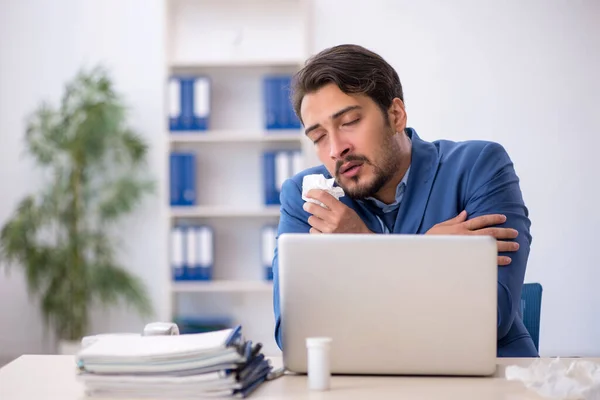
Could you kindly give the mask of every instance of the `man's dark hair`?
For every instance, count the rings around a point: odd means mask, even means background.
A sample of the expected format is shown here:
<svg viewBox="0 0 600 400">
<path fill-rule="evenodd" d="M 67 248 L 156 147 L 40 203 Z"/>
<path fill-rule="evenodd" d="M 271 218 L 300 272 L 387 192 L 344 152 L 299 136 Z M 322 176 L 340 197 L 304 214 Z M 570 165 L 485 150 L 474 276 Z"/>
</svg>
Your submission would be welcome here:
<svg viewBox="0 0 600 400">
<path fill-rule="evenodd" d="M 294 77 L 292 84 L 292 103 L 296 114 L 301 120 L 300 107 L 303 97 L 307 94 L 313 92 L 330 83 L 336 84 L 340 90 L 347 94 L 363 94 L 370 97 L 380 108 L 385 116 L 394 98 L 398 98 L 404 101 L 402 86 L 398 75 L 394 68 L 379 55 L 363 47 L 356 45 L 346 44 L 325 49 L 307 60 L 306 64 Z"/>
</svg>

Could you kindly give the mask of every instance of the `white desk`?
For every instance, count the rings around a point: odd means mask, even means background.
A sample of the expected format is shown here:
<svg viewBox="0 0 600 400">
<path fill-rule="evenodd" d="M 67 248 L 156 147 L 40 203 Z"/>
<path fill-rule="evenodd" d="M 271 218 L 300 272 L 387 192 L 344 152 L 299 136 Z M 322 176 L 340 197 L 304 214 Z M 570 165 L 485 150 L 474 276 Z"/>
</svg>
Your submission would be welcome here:
<svg viewBox="0 0 600 400">
<path fill-rule="evenodd" d="M 455 378 L 405 377 L 359 377 L 333 376 L 331 390 L 324 392 L 312 392 L 307 389 L 307 376 L 288 375 L 264 384 L 248 398 L 253 399 L 342 399 L 346 400 L 407 399 L 441 399 L 452 400 L 457 399 L 498 400 L 541 399 L 518 382 L 504 380 L 505 366 L 517 364 L 526 367 L 532 359 L 498 359 L 499 367 L 494 377 L 486 378 Z M 0 369 L 0 400 L 66 400 L 85 399 L 83 385 L 75 379 L 76 369 L 73 358 L 69 356 L 39 355 L 25 355 Z M 280 363 L 279 359 L 274 359 L 274 365 Z"/>
</svg>

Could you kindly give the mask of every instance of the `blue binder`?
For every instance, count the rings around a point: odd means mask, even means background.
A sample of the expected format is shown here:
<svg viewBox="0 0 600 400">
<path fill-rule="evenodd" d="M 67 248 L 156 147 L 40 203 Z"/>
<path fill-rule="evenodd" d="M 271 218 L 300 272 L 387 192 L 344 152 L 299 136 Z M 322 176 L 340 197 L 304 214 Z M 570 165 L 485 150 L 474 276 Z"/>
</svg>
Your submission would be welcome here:
<svg viewBox="0 0 600 400">
<path fill-rule="evenodd" d="M 196 251 L 195 234 L 195 230 L 193 225 L 187 225 L 183 228 L 184 238 L 182 246 L 182 251 L 184 255 L 183 261 L 184 267 L 184 280 L 193 280 L 196 273 Z"/>
<path fill-rule="evenodd" d="M 301 123 L 299 119 L 296 115 L 294 111 L 293 106 L 291 99 L 291 90 L 292 76 L 285 76 L 280 78 L 280 82 L 281 108 L 280 113 L 282 122 L 281 123 L 281 128 L 283 129 L 296 130 L 301 128 Z"/>
<path fill-rule="evenodd" d="M 277 110 L 278 114 L 277 116 L 280 129 L 284 130 L 292 128 L 292 122 L 290 119 L 290 111 L 291 105 L 289 97 L 290 91 L 289 85 L 290 86 L 291 79 L 287 77 L 283 76 L 276 78 L 278 93 L 278 106 Z"/>
<path fill-rule="evenodd" d="M 204 131 L 209 129 L 209 123 L 211 107 L 210 105 L 211 93 L 211 84 L 210 79 L 206 76 L 198 76 L 193 79 L 192 86 L 193 84 L 193 115 L 192 130 L 199 131 Z"/>
<path fill-rule="evenodd" d="M 214 236 L 212 228 L 204 225 L 188 224 L 178 224 L 172 231 L 172 238 L 171 243 L 173 274 L 175 280 L 180 281 L 204 281 L 211 280 L 213 275 L 214 255 Z"/>
<path fill-rule="evenodd" d="M 280 205 L 280 195 L 282 186 L 286 179 L 288 179 L 302 171 L 304 167 L 301 150 L 282 150 L 280 151 L 271 151 L 263 153 L 263 181 L 264 201 L 265 205 Z"/>
<path fill-rule="evenodd" d="M 275 205 L 280 204 L 279 193 L 276 189 L 275 184 L 275 152 L 266 152 L 263 156 L 263 177 L 264 199 L 265 205 Z"/>
<path fill-rule="evenodd" d="M 263 153 L 263 176 L 264 198 L 265 205 L 280 205 L 280 198 L 281 188 L 285 180 L 291 176 L 291 159 L 289 151 L 271 151 Z"/>
<path fill-rule="evenodd" d="M 178 206 L 181 202 L 181 184 L 182 168 L 181 157 L 177 154 L 171 153 L 169 160 L 169 204 L 172 206 Z"/>
<path fill-rule="evenodd" d="M 169 175 L 170 179 L 170 206 L 191 206 L 196 204 L 196 154 L 187 152 L 172 152 L 170 155 L 170 171 Z"/>
<path fill-rule="evenodd" d="M 277 82 L 274 77 L 265 77 L 263 81 L 263 104 L 264 110 L 265 128 L 268 130 L 274 130 L 279 129 L 278 118 L 278 105 L 279 103 L 277 89 Z"/>
<path fill-rule="evenodd" d="M 214 267 L 214 230 L 209 226 L 205 225 L 195 226 L 196 236 L 196 247 L 198 256 L 195 268 L 195 273 L 192 279 L 205 281 L 212 280 Z"/>
<path fill-rule="evenodd" d="M 172 276 L 172 279 L 176 281 L 182 281 L 186 279 L 184 262 L 185 240 L 185 232 L 182 226 L 176 225 L 171 228 L 170 248 Z"/>
<path fill-rule="evenodd" d="M 174 76 L 169 78 L 168 85 L 168 92 L 169 114 L 169 130 L 172 131 L 182 130 L 180 122 L 182 113 L 183 95 L 182 97 L 181 83 L 180 79 Z"/>
<path fill-rule="evenodd" d="M 263 79 L 263 101 L 265 124 L 265 130 L 286 130 L 299 129 L 301 125 L 300 121 L 295 114 L 293 108 L 290 97 L 291 91 L 291 83 L 292 77 L 288 75 L 284 76 L 265 76 Z"/>
<path fill-rule="evenodd" d="M 204 131 L 209 129 L 210 112 L 211 84 L 208 76 L 174 76 L 169 79 L 169 128 L 171 132 L 184 131 Z"/>
<path fill-rule="evenodd" d="M 263 279 L 269 281 L 273 281 L 273 270 L 272 265 L 276 243 L 277 234 L 278 228 L 276 225 L 267 225 L 262 228 L 261 237 L 262 251 L 261 251 L 263 270 Z"/>
</svg>

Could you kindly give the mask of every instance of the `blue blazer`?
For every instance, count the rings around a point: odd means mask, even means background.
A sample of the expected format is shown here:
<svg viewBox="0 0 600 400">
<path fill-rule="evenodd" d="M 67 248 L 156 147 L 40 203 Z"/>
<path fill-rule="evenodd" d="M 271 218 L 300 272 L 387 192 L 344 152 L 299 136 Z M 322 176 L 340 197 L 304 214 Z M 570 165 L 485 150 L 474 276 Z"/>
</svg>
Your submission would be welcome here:
<svg viewBox="0 0 600 400">
<path fill-rule="evenodd" d="M 524 203 L 519 185 L 519 179 L 514 170 L 512 161 L 502 146 L 493 142 L 477 141 L 454 142 L 446 140 L 427 142 L 419 138 L 414 129 L 407 127 L 406 132 L 412 141 L 412 162 L 405 193 L 399 209 L 393 233 L 398 234 L 423 234 L 436 224 L 455 217 L 463 210 L 467 211 L 469 219 L 485 214 L 500 213 L 507 216 L 507 221 L 500 226 L 516 229 L 519 233 L 516 240 L 521 247 L 516 252 L 500 253 L 512 257 L 512 263 L 498 268 L 497 353 L 499 357 L 537 357 L 538 353 L 528 332 L 518 314 L 522 288 L 531 241 L 529 213 Z M 307 221 L 310 214 L 303 210 L 303 201 L 301 197 L 303 176 L 310 174 L 322 174 L 328 178 L 332 178 L 324 166 L 318 166 L 306 170 L 289 179 L 283 184 L 280 197 L 281 209 L 278 236 L 284 233 L 309 233 L 310 226 Z M 345 196 L 339 199 L 349 207 L 355 210 L 370 230 L 376 233 L 384 233 L 376 216 L 360 203 Z M 275 333 L 276 343 L 281 346 L 278 260 L 276 247 L 273 261 Z"/>
</svg>

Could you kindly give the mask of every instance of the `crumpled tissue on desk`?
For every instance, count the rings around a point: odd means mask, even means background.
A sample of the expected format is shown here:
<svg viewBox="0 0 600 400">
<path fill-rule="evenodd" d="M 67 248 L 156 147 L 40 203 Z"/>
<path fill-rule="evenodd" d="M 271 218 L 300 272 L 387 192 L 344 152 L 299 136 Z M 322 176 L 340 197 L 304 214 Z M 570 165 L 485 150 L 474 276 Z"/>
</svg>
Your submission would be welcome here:
<svg viewBox="0 0 600 400">
<path fill-rule="evenodd" d="M 506 380 L 514 380 L 523 382 L 526 387 L 536 392 L 541 396 L 552 399 L 571 400 L 600 400 L 600 364 L 586 360 L 577 360 L 567 361 L 557 358 L 551 360 L 537 359 L 528 367 L 510 366 L 506 368 L 505 374 Z"/>
</svg>

